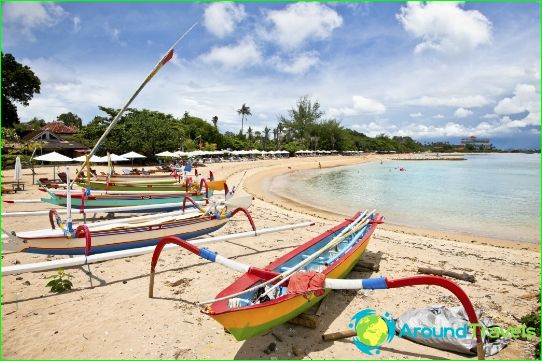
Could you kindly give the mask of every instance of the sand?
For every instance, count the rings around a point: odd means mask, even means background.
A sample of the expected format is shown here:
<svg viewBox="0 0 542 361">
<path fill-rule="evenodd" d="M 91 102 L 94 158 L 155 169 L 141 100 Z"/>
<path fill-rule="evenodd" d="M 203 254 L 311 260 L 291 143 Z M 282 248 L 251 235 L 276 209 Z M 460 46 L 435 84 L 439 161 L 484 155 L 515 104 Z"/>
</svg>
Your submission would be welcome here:
<svg viewBox="0 0 542 361">
<path fill-rule="evenodd" d="M 142 359 L 146 358 L 185 359 L 269 359 L 273 358 L 350 359 L 365 358 L 349 340 L 324 343 L 320 341 L 321 334 L 346 329 L 351 317 L 361 309 L 372 308 L 379 314 L 390 312 L 395 318 L 410 309 L 438 304 L 457 306 L 457 301 L 446 291 L 433 287 L 415 287 L 383 291 L 340 291 L 332 293 L 318 328 L 314 330 L 290 324 L 279 326 L 271 333 L 238 343 L 214 321 L 201 313 L 194 303 L 214 296 L 237 276 L 234 272 L 209 263 L 179 249 L 163 253 L 157 269 L 154 299 L 147 298 L 150 255 L 104 262 L 87 267 L 67 270 L 73 275 L 74 290 L 61 294 L 51 294 L 45 286 L 52 271 L 2 277 L 2 355 L 3 359 L 38 358 L 78 359 L 97 358 Z M 525 296 L 540 291 L 540 253 L 538 245 L 386 225 L 382 225 L 375 233 L 363 257 L 365 261 L 379 264 L 380 272 L 353 272 L 350 277 L 363 278 L 381 275 L 394 278 L 416 274 L 419 266 L 439 268 L 469 273 L 476 277 L 476 283 L 457 281 L 470 297 L 476 307 L 481 309 L 499 325 L 512 326 L 519 324 L 518 318 L 537 307 L 537 299 Z M 323 167 L 353 164 L 372 159 L 367 157 L 323 157 L 216 164 L 209 167 L 218 178 L 228 178 L 228 184 L 238 185 L 243 179 L 239 192 L 252 194 L 256 198 L 250 210 L 259 228 L 308 220 L 316 223 L 312 227 L 212 245 L 220 254 L 251 264 L 261 266 L 336 224 L 343 216 L 305 205 L 269 192 L 268 188 L 273 176 L 296 170 Z M 419 359 L 464 358 L 460 355 L 429 348 L 397 338 L 381 348 L 381 353 L 370 358 L 399 359 Z M 47 216 L 2 219 L 2 228 L 17 231 L 49 227 Z M 532 358 L 532 342 L 516 340 L 493 359 Z M 36 262 L 59 258 L 25 254 L 7 254 L 2 257 L 3 265 Z M 28 190 L 12 195 L 3 195 L 4 199 L 28 199 L 43 196 L 31 182 L 28 169 L 23 171 Z M 242 217 L 237 217 L 215 235 L 250 229 L 248 222 Z M 49 208 L 43 204 L 3 204 L 3 212 Z M 278 345 L 270 355 L 263 352 L 272 341 Z M 52 168 L 39 168 L 40 176 L 52 175 Z M 3 180 L 12 180 L 12 170 L 2 173 Z"/>
</svg>

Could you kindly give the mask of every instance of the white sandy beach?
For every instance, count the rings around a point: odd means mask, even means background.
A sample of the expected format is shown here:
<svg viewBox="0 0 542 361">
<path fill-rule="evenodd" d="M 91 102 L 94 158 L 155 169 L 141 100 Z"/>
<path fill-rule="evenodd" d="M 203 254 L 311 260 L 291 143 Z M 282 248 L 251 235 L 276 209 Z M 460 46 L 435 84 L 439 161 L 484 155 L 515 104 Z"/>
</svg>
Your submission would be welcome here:
<svg viewBox="0 0 542 361">
<path fill-rule="evenodd" d="M 200 312 L 193 302 L 211 298 L 236 278 L 237 274 L 179 249 L 163 253 L 158 266 L 153 300 L 147 297 L 150 254 L 90 265 L 91 276 L 86 273 L 86 267 L 67 270 L 74 275 L 74 290 L 61 294 L 51 294 L 45 286 L 52 271 L 2 277 L 2 358 L 120 359 L 276 359 L 357 359 L 365 358 L 349 339 L 322 343 L 321 334 L 347 329 L 350 318 L 361 309 L 372 308 L 380 314 L 388 312 L 397 317 L 409 309 L 437 304 L 458 305 L 455 298 L 444 290 L 428 286 L 379 291 L 339 291 L 332 294 L 317 330 L 289 324 L 277 327 L 273 332 L 244 342 L 237 342 L 216 322 Z M 517 326 L 519 318 L 537 307 L 537 297 L 528 296 L 540 291 L 540 254 L 539 245 L 402 227 L 386 224 L 377 229 L 362 260 L 379 264 L 380 272 L 353 272 L 350 277 L 361 278 L 381 275 L 394 278 L 416 274 L 418 267 L 431 267 L 469 273 L 476 277 L 476 283 L 457 281 L 474 303 L 500 326 Z M 209 166 L 217 178 L 227 178 L 229 185 L 237 185 L 243 177 L 240 193 L 250 193 L 256 198 L 250 210 L 257 227 L 261 228 L 307 220 L 316 222 L 312 227 L 212 245 L 220 254 L 254 265 L 261 266 L 337 224 L 342 216 L 283 198 L 267 190 L 273 176 L 296 170 L 323 167 L 354 164 L 369 159 L 360 157 L 323 157 L 216 164 Z M 429 348 L 396 338 L 382 348 L 380 354 L 372 357 L 386 359 L 456 359 L 464 356 Z M 17 231 L 50 227 L 47 216 L 28 218 L 4 218 L 2 228 Z M 532 359 L 532 342 L 516 340 L 492 359 Z M 29 199 L 44 196 L 31 182 L 30 170 L 24 169 L 27 189 L 14 195 L 3 195 L 3 199 Z M 25 254 L 9 254 L 2 257 L 3 265 L 45 261 L 51 257 Z M 250 229 L 248 222 L 242 217 L 237 217 L 215 235 Z M 4 204 L 2 212 L 51 208 L 43 204 Z M 52 168 L 38 168 L 39 177 L 52 175 Z M 278 345 L 270 355 L 263 352 L 272 341 Z M 3 180 L 12 180 L 13 170 L 2 173 Z"/>
</svg>

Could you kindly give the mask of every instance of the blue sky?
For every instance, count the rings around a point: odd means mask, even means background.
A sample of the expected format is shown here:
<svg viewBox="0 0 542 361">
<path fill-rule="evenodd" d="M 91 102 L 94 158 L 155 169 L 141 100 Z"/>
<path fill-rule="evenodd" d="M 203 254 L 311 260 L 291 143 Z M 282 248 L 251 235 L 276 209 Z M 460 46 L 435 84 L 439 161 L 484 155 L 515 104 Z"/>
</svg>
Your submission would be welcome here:
<svg viewBox="0 0 542 361">
<path fill-rule="evenodd" d="M 51 121 L 64 112 L 71 111 L 81 116 L 85 123 L 100 113 L 98 105 L 120 108 L 175 39 L 196 21 L 198 25 L 177 47 L 174 59 L 164 67 L 133 103 L 133 107 L 153 109 L 180 116 L 185 112 L 208 119 L 217 114 L 221 130 L 239 131 L 241 121 L 236 111 L 244 102 L 251 107 L 252 114 L 247 123 L 255 129 L 274 127 L 280 114 L 286 114 L 299 97 L 307 95 L 320 102 L 327 116 L 339 119 L 345 126 L 367 134 L 409 135 L 420 141 L 445 140 L 456 142 L 459 138 L 472 135 L 488 137 L 499 147 L 538 147 L 540 134 L 540 21 L 538 3 L 189 3 L 2 3 L 2 52 L 13 54 L 19 61 L 30 66 L 42 80 L 42 91 L 26 107 L 18 106 L 21 119 L 25 122 L 35 116 Z"/>
</svg>

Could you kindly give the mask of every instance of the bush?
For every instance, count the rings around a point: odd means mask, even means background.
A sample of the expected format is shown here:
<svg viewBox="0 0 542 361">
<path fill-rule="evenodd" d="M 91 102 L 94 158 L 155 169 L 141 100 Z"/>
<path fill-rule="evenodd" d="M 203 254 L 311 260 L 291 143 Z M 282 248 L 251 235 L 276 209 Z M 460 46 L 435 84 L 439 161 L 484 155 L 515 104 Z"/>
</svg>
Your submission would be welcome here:
<svg viewBox="0 0 542 361">
<path fill-rule="evenodd" d="M 531 327 L 535 328 L 536 335 L 540 335 L 540 327 L 541 323 L 540 318 L 540 311 L 538 310 L 539 311 L 534 311 L 524 316 L 520 319 L 520 322 L 526 325 L 526 327 Z"/>
<path fill-rule="evenodd" d="M 15 161 L 18 156 L 21 158 L 21 162 L 24 163 L 29 161 L 30 160 L 30 156 L 26 155 L 16 154 L 2 154 L 1 159 L 1 164 L 2 162 L 1 168 L 4 169 L 13 169 L 15 164 Z"/>
</svg>

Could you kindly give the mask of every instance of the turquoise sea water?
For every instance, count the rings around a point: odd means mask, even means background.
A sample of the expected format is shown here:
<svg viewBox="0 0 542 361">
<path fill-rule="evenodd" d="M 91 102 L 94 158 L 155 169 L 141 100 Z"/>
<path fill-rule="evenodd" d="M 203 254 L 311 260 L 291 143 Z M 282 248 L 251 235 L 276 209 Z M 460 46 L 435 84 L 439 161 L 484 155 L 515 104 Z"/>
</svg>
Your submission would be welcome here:
<svg viewBox="0 0 542 361">
<path fill-rule="evenodd" d="M 540 239 L 540 154 L 496 154 L 492 155 L 469 155 L 465 161 L 395 161 L 373 162 L 354 166 L 304 171 L 278 177 L 272 182 L 271 191 L 325 209 L 331 209 L 338 213 L 351 214 L 357 210 L 375 208 L 384 215 L 389 223 L 446 231 L 451 231 L 497 238 L 539 243 Z M 399 171 L 400 166 L 407 169 L 403 172 Z"/>
</svg>

